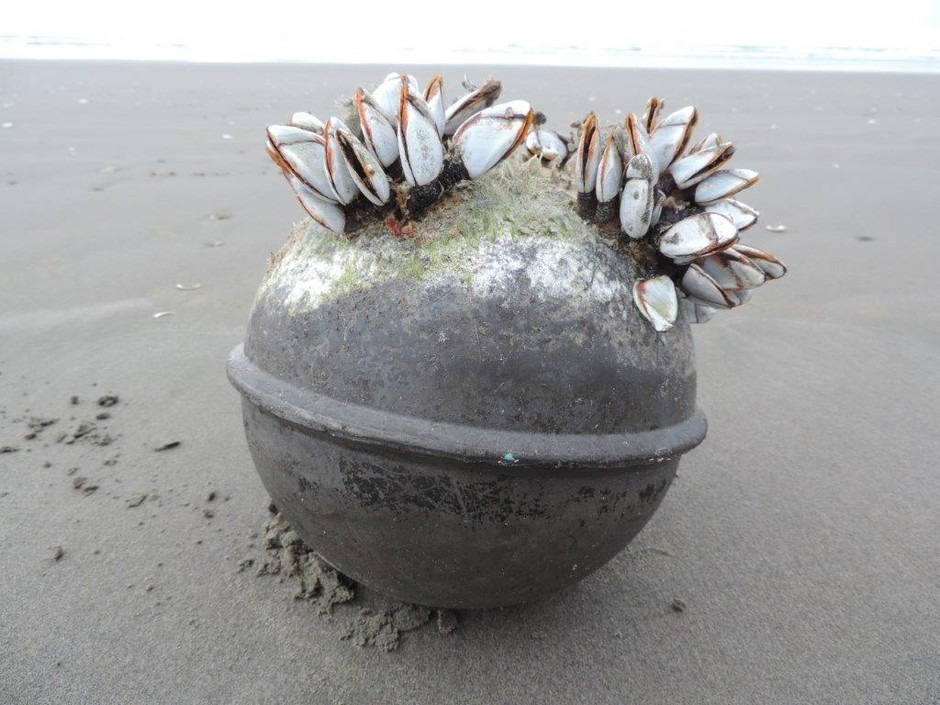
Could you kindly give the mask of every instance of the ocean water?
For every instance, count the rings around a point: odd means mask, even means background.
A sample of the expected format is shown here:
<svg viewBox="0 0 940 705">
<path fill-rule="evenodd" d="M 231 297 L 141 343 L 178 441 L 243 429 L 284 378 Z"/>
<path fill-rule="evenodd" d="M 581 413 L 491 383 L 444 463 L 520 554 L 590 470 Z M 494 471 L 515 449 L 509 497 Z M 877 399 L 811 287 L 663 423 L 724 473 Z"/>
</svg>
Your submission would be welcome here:
<svg viewBox="0 0 940 705">
<path fill-rule="evenodd" d="M 213 46 L 198 44 L 97 41 L 77 37 L 0 35 L 0 58 L 28 59 L 129 60 L 230 63 L 263 62 L 309 63 L 475 65 L 481 64 L 502 65 L 720 69 L 932 73 L 940 73 L 940 48 L 876 48 L 837 46 L 814 46 L 649 44 L 612 47 L 565 45 L 552 46 L 533 43 L 486 46 L 436 48 L 430 51 L 411 46 L 370 48 L 361 46 L 318 49 L 315 43 L 290 43 Z"/>
</svg>

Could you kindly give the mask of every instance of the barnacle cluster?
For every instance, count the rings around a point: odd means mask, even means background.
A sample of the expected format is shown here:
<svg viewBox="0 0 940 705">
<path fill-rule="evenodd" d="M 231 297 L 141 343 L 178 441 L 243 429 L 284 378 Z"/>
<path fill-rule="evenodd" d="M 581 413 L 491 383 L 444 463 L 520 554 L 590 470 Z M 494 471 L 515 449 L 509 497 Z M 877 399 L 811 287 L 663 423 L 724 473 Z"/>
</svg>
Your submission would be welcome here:
<svg viewBox="0 0 940 705">
<path fill-rule="evenodd" d="M 477 87 L 465 83 L 465 94 L 448 106 L 445 101 L 443 79 L 436 75 L 422 92 L 413 76 L 392 73 L 371 92 L 358 88 L 351 105 L 350 127 L 338 116 L 324 122 L 307 112 L 294 113 L 287 124 L 267 127 L 267 151 L 283 172 L 306 212 L 324 228 L 339 234 L 368 217 L 382 219 L 395 236 L 409 235 L 411 223 L 444 193 L 463 180 L 479 178 L 523 144 L 546 165 L 569 171 L 579 214 L 604 233 L 616 235 L 625 254 L 642 261 L 649 276 L 634 283 L 633 296 L 637 308 L 659 332 L 673 327 L 681 307 L 691 322 L 707 322 L 717 310 L 735 307 L 748 301 L 754 288 L 786 274 L 785 266 L 772 255 L 739 242 L 741 232 L 755 224 L 759 213 L 734 197 L 759 179 L 756 171 L 726 167 L 735 148 L 713 132 L 689 147 L 698 116 L 694 107 L 686 107 L 661 117 L 663 102 L 653 97 L 640 118 L 631 113 L 622 124 L 601 127 L 595 113 L 587 115 L 574 141 L 541 127 L 544 118 L 522 100 L 493 105 L 501 92 L 501 83 L 492 79 Z"/>
<path fill-rule="evenodd" d="M 527 102 L 518 100 L 493 106 L 501 91 L 501 83 L 492 79 L 478 87 L 466 85 L 467 93 L 449 106 L 445 106 L 443 78 L 436 75 L 422 92 L 414 76 L 392 73 L 373 92 L 357 89 L 353 104 L 355 120 L 350 128 L 340 117 L 331 117 L 324 122 L 308 112 L 293 113 L 288 124 L 267 127 L 267 152 L 281 168 L 304 209 L 318 223 L 332 232 L 343 233 L 350 218 L 357 219 L 370 212 L 384 214 L 390 229 L 397 234 L 406 234 L 409 223 L 447 190 L 465 179 L 477 179 L 509 155 L 525 138 L 536 116 Z"/>
<path fill-rule="evenodd" d="M 710 319 L 717 309 L 733 308 L 749 300 L 753 289 L 786 273 L 786 267 L 772 255 L 739 242 L 740 233 L 754 225 L 760 214 L 733 197 L 758 181 L 758 173 L 747 169 L 725 168 L 735 148 L 714 132 L 689 147 L 697 118 L 696 108 L 689 106 L 661 117 L 663 102 L 655 96 L 649 100 L 641 119 L 630 113 L 623 124 L 600 128 L 596 114 L 590 113 L 582 124 L 572 168 L 580 213 L 601 228 L 618 230 L 631 246 L 626 250 L 649 263 L 648 268 L 657 275 L 634 283 L 634 300 L 641 313 L 660 331 L 668 330 L 674 323 L 681 305 L 690 321 L 702 323 Z M 550 142 L 550 135 L 536 137 L 539 143 Z"/>
</svg>

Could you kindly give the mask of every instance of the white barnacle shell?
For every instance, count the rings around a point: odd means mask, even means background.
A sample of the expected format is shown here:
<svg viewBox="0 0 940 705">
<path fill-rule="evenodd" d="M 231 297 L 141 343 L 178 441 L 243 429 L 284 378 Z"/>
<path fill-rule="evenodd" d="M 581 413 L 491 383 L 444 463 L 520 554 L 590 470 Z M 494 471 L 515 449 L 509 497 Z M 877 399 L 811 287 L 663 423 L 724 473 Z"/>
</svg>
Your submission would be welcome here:
<svg viewBox="0 0 940 705">
<path fill-rule="evenodd" d="M 428 105 L 437 126 L 439 135 L 443 137 L 446 120 L 443 89 L 443 78 L 439 75 L 435 75 L 428 84 L 425 90 L 424 98 Z"/>
<path fill-rule="evenodd" d="M 291 126 L 273 125 L 267 128 L 268 151 L 273 160 L 289 175 L 298 178 L 312 191 L 321 197 L 330 200 L 336 200 L 326 172 L 325 161 L 325 142 L 323 137 L 306 129 Z"/>
<path fill-rule="evenodd" d="M 712 132 L 707 135 L 689 149 L 689 154 L 694 154 L 703 150 L 715 148 L 725 141 L 716 133 Z"/>
<path fill-rule="evenodd" d="M 379 107 L 372 96 L 362 89 L 358 89 L 355 96 L 355 103 L 365 144 L 376 156 L 384 167 L 390 166 L 399 158 L 397 131 L 394 124 Z"/>
<path fill-rule="evenodd" d="M 766 278 L 762 269 L 745 256 L 736 251 L 732 246 L 723 250 L 711 254 L 701 259 L 699 263 L 703 270 L 723 288 L 727 291 L 735 291 L 755 288 L 763 284 Z"/>
<path fill-rule="evenodd" d="M 600 160 L 600 131 L 598 125 L 598 116 L 592 111 L 586 117 L 583 123 L 574 160 L 574 175 L 575 187 L 579 193 L 591 193 L 596 188 L 597 171 Z"/>
<path fill-rule="evenodd" d="M 633 285 L 633 297 L 635 304 L 643 316 L 652 323 L 656 331 L 663 332 L 672 328 L 678 314 L 678 299 L 675 286 L 669 276 L 664 275 L 653 278 L 640 280 Z"/>
<path fill-rule="evenodd" d="M 664 102 L 656 96 L 652 96 L 648 101 L 646 107 L 642 116 L 641 121 L 647 133 L 652 133 L 656 128 L 659 121 L 660 114 L 664 106 Z"/>
<path fill-rule="evenodd" d="M 520 99 L 487 108 L 471 116 L 457 130 L 452 139 L 453 148 L 459 155 L 471 179 L 476 179 L 512 153 L 525 139 L 534 119 L 534 114 L 529 103 Z"/>
<path fill-rule="evenodd" d="M 689 297 L 685 297 L 680 300 L 680 307 L 683 311 L 687 319 L 692 323 L 700 324 L 705 323 L 712 319 L 716 311 L 714 307 L 706 305 Z"/>
<path fill-rule="evenodd" d="M 327 200 L 309 188 L 296 176 L 290 175 L 288 180 L 299 202 L 312 219 L 326 229 L 339 234 L 343 232 L 345 225 L 345 213 L 342 207 L 334 201 Z"/>
<path fill-rule="evenodd" d="M 445 123 L 444 134 L 451 135 L 472 115 L 488 107 L 492 106 L 501 93 L 502 88 L 500 81 L 493 79 L 489 79 L 482 85 L 469 92 L 454 102 L 445 112 Z"/>
<path fill-rule="evenodd" d="M 685 189 L 702 181 L 719 169 L 730 159 L 734 152 L 733 146 L 729 143 L 724 143 L 713 148 L 701 150 L 675 161 L 670 168 L 670 172 L 679 189 Z"/>
<path fill-rule="evenodd" d="M 530 154 L 539 156 L 540 158 L 549 162 L 564 158 L 567 154 L 567 144 L 556 133 L 546 130 L 535 129 L 530 131 L 526 138 L 525 145 Z"/>
<path fill-rule="evenodd" d="M 596 175 L 596 197 L 598 202 L 605 203 L 614 199 L 620 191 L 624 177 L 624 169 L 614 132 L 608 136 L 601 153 Z"/>
<path fill-rule="evenodd" d="M 737 230 L 728 218 L 719 214 L 702 212 L 680 220 L 663 233 L 658 246 L 661 253 L 679 264 L 687 264 L 695 260 L 734 244 L 738 238 Z"/>
<path fill-rule="evenodd" d="M 612 133 L 621 157 L 622 163 L 627 164 L 632 157 L 637 154 L 634 150 L 632 141 L 625 125 L 617 125 L 613 127 Z"/>
<path fill-rule="evenodd" d="M 778 279 L 786 274 L 787 269 L 782 262 L 772 255 L 764 251 L 745 245 L 741 243 L 737 243 L 731 247 L 737 252 L 746 257 L 763 271 L 767 279 Z"/>
<path fill-rule="evenodd" d="M 656 204 L 656 199 L 654 191 L 653 168 L 649 156 L 645 154 L 638 154 L 631 158 L 627 166 L 625 183 L 621 197 L 620 206 L 620 221 L 623 232 L 633 239 L 643 238 L 649 230 L 653 223 L 653 216 Z"/>
<path fill-rule="evenodd" d="M 697 113 L 694 107 L 687 106 L 668 115 L 657 123 L 654 130 L 649 133 L 649 153 L 654 160 L 657 171 L 661 173 L 672 164 L 677 157 L 686 148 L 697 121 Z"/>
<path fill-rule="evenodd" d="M 357 138 L 347 130 L 337 130 L 337 140 L 350 175 L 363 195 L 375 205 L 380 206 L 388 201 L 390 194 L 390 187 L 388 178 L 377 157 Z"/>
<path fill-rule="evenodd" d="M 725 292 L 731 301 L 737 306 L 741 305 L 747 302 L 752 298 L 753 292 L 751 289 L 743 289 L 727 290 L 726 288 Z"/>
<path fill-rule="evenodd" d="M 326 121 L 324 132 L 326 173 L 331 187 L 336 199 L 343 204 L 349 204 L 359 196 L 360 190 L 351 174 L 342 150 L 338 142 L 337 135 L 339 131 L 349 132 L 348 128 L 339 118 L 331 117 Z"/>
<path fill-rule="evenodd" d="M 654 202 L 654 209 L 650 221 L 652 225 L 656 225 L 660 220 L 662 209 L 666 200 L 666 194 L 657 188 L 655 191 Z"/>
<path fill-rule="evenodd" d="M 409 90 L 415 94 L 419 94 L 420 90 L 417 81 L 414 76 L 401 74 L 393 72 L 387 75 L 381 84 L 374 89 L 372 96 L 378 106 L 392 123 L 397 125 L 399 111 L 401 88 L 404 81 L 409 86 Z"/>
<path fill-rule="evenodd" d="M 406 79 L 402 77 L 398 123 L 398 135 L 399 151 L 404 175 L 409 184 L 418 186 L 429 184 L 437 178 L 443 169 L 444 157 L 443 145 L 433 116 L 428 105 L 421 95 L 412 91 Z"/>
<path fill-rule="evenodd" d="M 695 202 L 701 205 L 707 205 L 721 199 L 727 198 L 756 183 L 759 179 L 759 173 L 746 169 L 717 170 L 696 186 L 694 197 Z"/>
<path fill-rule="evenodd" d="M 680 282 L 680 286 L 684 292 L 696 302 L 700 302 L 709 307 L 718 308 L 731 308 L 737 305 L 735 300 L 731 299 L 726 291 L 709 275 L 698 264 L 690 264 Z"/>
<path fill-rule="evenodd" d="M 659 180 L 660 173 L 657 160 L 654 159 L 650 153 L 650 138 L 643 124 L 636 118 L 635 114 L 631 113 L 627 117 L 625 123 L 625 127 L 627 138 L 629 145 L 629 152 L 635 155 L 642 154 L 646 154 L 650 156 L 650 161 L 653 171 L 652 181 L 655 183 Z"/>
<path fill-rule="evenodd" d="M 290 117 L 288 125 L 311 131 L 323 135 L 324 123 L 314 115 L 305 111 L 294 112 Z"/>
<path fill-rule="evenodd" d="M 759 219 L 759 212 L 751 207 L 741 202 L 734 199 L 729 198 L 716 201 L 711 203 L 705 207 L 705 211 L 722 214 L 729 218 L 739 231 L 743 231 L 752 226 Z"/>
</svg>

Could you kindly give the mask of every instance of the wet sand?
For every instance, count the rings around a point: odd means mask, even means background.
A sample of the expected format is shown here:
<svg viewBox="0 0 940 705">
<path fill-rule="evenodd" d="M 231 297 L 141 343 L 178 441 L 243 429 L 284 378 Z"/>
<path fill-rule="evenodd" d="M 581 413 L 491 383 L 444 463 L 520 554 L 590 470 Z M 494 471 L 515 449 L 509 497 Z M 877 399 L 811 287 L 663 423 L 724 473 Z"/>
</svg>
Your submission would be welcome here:
<svg viewBox="0 0 940 705">
<path fill-rule="evenodd" d="M 507 98 L 526 97 L 559 128 L 595 109 L 605 122 L 641 108 L 650 94 L 701 108 L 700 135 L 714 129 L 736 144 L 735 165 L 759 169 L 763 180 L 744 199 L 763 213 L 746 242 L 776 253 L 791 267 L 787 278 L 757 292 L 750 304 L 696 328 L 700 404 L 710 419 L 709 437 L 686 458 L 658 514 L 625 552 L 577 587 L 537 604 L 515 609 L 459 613 L 459 629 L 444 637 L 433 626 L 412 630 L 393 654 L 343 640 L 359 613 L 341 608 L 324 617 L 282 576 L 256 577 L 242 562 L 262 557 L 267 500 L 243 440 L 239 400 L 223 374 L 226 355 L 241 338 L 268 253 L 278 248 L 301 212 L 263 151 L 263 127 L 303 108 L 325 116 L 336 98 L 382 77 L 387 67 L 255 66 L 0 62 L 0 448 L 0 678 L 1 703 L 667 703 L 937 703 L 940 699 L 940 476 L 936 471 L 940 409 L 940 238 L 933 224 L 940 158 L 940 76 L 545 69 L 466 69 L 472 77 L 501 76 Z M 454 87 L 465 71 L 454 66 L 444 77 Z"/>
</svg>

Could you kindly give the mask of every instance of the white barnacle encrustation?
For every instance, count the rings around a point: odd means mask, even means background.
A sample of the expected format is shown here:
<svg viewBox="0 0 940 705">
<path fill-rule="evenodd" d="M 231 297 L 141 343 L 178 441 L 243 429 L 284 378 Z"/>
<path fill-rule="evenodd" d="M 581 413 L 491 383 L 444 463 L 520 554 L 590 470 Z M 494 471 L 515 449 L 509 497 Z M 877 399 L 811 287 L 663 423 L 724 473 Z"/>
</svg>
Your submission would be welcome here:
<svg viewBox="0 0 940 705">
<path fill-rule="evenodd" d="M 682 312 L 690 322 L 708 321 L 718 309 L 734 308 L 748 301 L 755 288 L 786 273 L 786 267 L 773 255 L 740 242 L 741 233 L 757 223 L 759 212 L 737 199 L 740 192 L 758 182 L 758 172 L 728 166 L 736 148 L 714 131 L 692 144 L 698 113 L 691 105 L 667 114 L 660 98 L 651 98 L 640 118 L 631 112 L 621 124 L 602 125 L 596 113 L 589 113 L 573 137 L 564 137 L 543 127 L 546 118 L 521 99 L 497 104 L 502 84 L 493 78 L 478 86 L 463 83 L 466 93 L 448 105 L 442 77 L 434 76 L 423 90 L 413 75 L 391 73 L 371 91 L 356 89 L 346 121 L 334 116 L 324 121 L 309 112 L 293 112 L 287 124 L 267 128 L 267 149 L 309 215 L 325 229 L 338 233 L 361 226 L 371 214 L 397 237 L 409 233 L 408 222 L 423 215 L 441 195 L 462 181 L 478 180 L 522 145 L 543 164 L 568 169 L 577 212 L 595 225 L 605 239 L 618 234 L 618 252 L 635 258 L 644 273 L 632 288 L 635 306 L 657 331 L 668 332 Z"/>
<path fill-rule="evenodd" d="M 469 86 L 466 94 L 447 107 L 442 77 L 434 76 L 422 92 L 414 76 L 392 73 L 371 92 L 359 87 L 353 101 L 353 121 L 348 126 L 339 116 L 322 121 L 310 112 L 293 112 L 287 125 L 273 125 L 267 128 L 267 150 L 273 161 L 280 167 L 305 211 L 323 228 L 341 234 L 350 222 L 371 211 L 388 218 L 394 232 L 401 232 L 401 225 L 421 213 L 443 193 L 464 179 L 477 179 L 511 154 L 525 140 L 534 123 L 535 113 L 527 102 L 520 100 L 494 105 L 501 91 L 501 83 L 493 78 L 478 87 Z"/>
<path fill-rule="evenodd" d="M 643 259 L 651 275 L 637 282 L 633 292 L 636 306 L 658 331 L 669 330 L 682 309 L 689 321 L 700 323 L 710 320 L 716 309 L 732 308 L 748 301 L 755 288 L 786 273 L 786 267 L 772 255 L 739 242 L 741 232 L 754 225 L 760 213 L 736 199 L 738 193 L 759 181 L 757 171 L 726 166 L 736 150 L 715 132 L 689 147 L 698 116 L 695 108 L 688 106 L 661 117 L 663 102 L 654 96 L 641 117 L 630 113 L 622 124 L 601 127 L 594 112 L 587 115 L 582 124 L 573 163 L 572 179 L 581 214 L 607 232 L 616 227 L 623 237 L 624 249 Z M 670 286 L 677 301 L 673 306 Z"/>
</svg>

